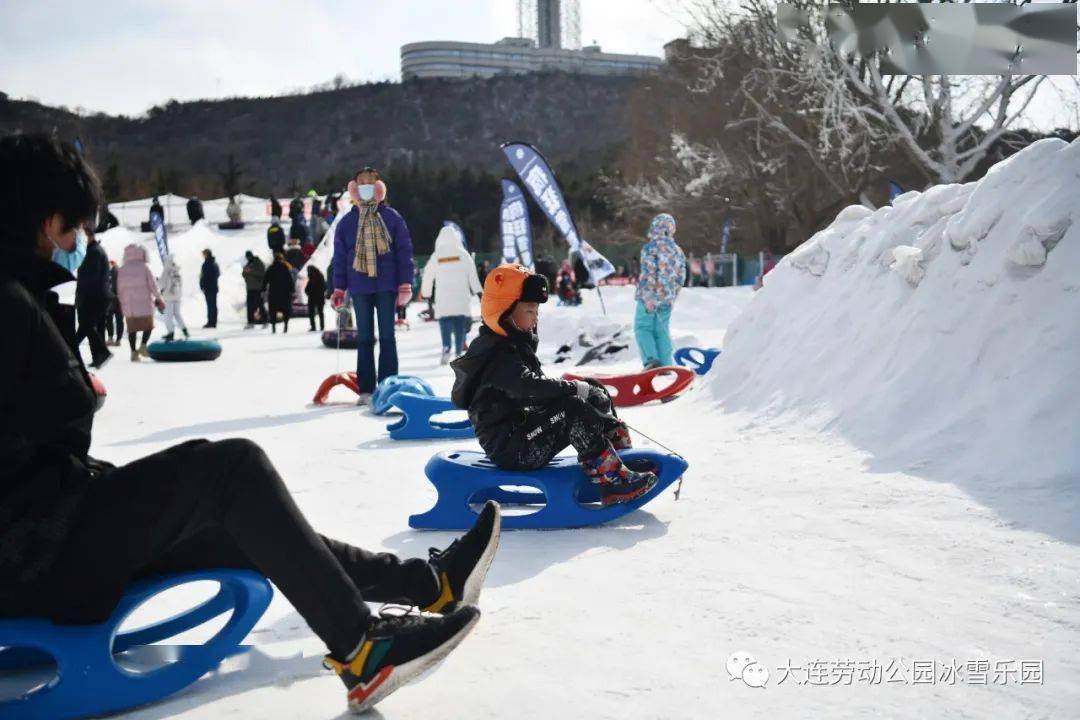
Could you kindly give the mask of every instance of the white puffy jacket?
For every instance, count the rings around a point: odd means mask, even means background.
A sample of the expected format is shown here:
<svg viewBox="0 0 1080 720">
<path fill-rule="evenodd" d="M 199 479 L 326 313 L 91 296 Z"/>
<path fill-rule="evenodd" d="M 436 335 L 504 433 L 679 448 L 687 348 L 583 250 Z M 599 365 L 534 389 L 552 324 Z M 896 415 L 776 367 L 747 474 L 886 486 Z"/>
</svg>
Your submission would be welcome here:
<svg viewBox="0 0 1080 720">
<path fill-rule="evenodd" d="M 452 227 L 444 226 L 437 237 L 433 253 L 424 268 L 421 290 L 421 297 L 428 298 L 435 290 L 434 310 L 436 318 L 471 315 L 471 298 L 482 290 L 474 262 L 462 243 L 457 233 Z"/>
<path fill-rule="evenodd" d="M 161 295 L 166 302 L 177 301 L 181 300 L 182 296 L 182 282 L 180 270 L 171 256 L 167 256 L 163 265 L 163 272 L 161 277 L 160 286 Z"/>
</svg>

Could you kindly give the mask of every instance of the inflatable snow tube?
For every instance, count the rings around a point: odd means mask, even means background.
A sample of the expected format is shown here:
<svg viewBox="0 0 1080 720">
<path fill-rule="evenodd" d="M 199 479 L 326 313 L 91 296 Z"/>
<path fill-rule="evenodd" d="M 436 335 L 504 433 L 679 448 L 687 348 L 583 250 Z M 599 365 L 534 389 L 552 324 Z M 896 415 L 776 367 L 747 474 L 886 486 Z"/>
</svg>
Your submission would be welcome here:
<svg viewBox="0 0 1080 720">
<path fill-rule="evenodd" d="M 165 362 L 180 362 L 209 361 L 217 359 L 221 355 L 222 349 L 219 342 L 212 340 L 178 340 L 174 341 L 157 341 L 150 344 L 147 348 L 149 356 L 156 361 Z"/>
<path fill-rule="evenodd" d="M 308 315 L 308 308 L 307 304 L 294 302 L 291 306 L 291 312 L 290 319 L 295 318 L 306 318 Z"/>
<path fill-rule="evenodd" d="M 353 329 L 340 330 L 333 329 L 322 332 L 322 341 L 325 346 L 332 349 L 342 348 L 351 349 L 356 349 L 358 340 L 357 331 Z M 340 345 L 338 343 L 338 335 L 341 332 Z"/>
<path fill-rule="evenodd" d="M 99 411 L 104 405 L 107 395 L 106 389 L 102 381 L 97 376 L 92 373 L 88 373 L 91 384 L 96 396 L 95 412 Z"/>
</svg>

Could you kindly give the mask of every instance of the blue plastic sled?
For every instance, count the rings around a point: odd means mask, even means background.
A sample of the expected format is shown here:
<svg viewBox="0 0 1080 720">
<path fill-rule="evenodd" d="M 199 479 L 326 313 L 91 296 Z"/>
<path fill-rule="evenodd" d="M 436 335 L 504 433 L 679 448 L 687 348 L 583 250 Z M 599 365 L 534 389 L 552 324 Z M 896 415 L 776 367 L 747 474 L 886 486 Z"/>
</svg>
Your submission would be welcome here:
<svg viewBox="0 0 1080 720">
<path fill-rule="evenodd" d="M 686 471 L 688 463 L 680 457 L 649 450 L 623 450 L 620 455 L 628 466 L 641 469 L 651 466 L 658 476 L 658 482 L 647 494 L 629 503 L 600 506 L 598 487 L 587 478 L 574 457 L 557 457 L 545 467 L 531 472 L 499 470 L 483 453 L 464 451 L 446 452 L 435 455 L 425 467 L 425 473 L 438 492 L 437 504 L 430 511 L 409 517 L 409 527 L 421 529 L 467 529 L 474 525 L 477 513 L 472 506 L 492 499 L 504 505 L 539 506 L 536 512 L 524 515 L 504 515 L 502 525 L 506 529 L 549 529 L 591 526 L 610 521 L 634 511 L 659 495 Z M 523 486 L 536 489 L 520 491 L 507 490 L 507 486 Z"/>
<path fill-rule="evenodd" d="M 674 360 L 677 365 L 691 368 L 699 376 L 707 374 L 711 370 L 714 360 L 721 354 L 721 350 L 716 348 L 705 349 L 693 347 L 683 347 L 675 351 L 674 356 Z"/>
<path fill-rule="evenodd" d="M 446 421 L 432 420 L 434 415 L 449 411 L 459 410 L 450 399 L 436 397 L 399 389 L 390 399 L 393 405 L 401 410 L 403 414 L 401 418 L 387 426 L 391 438 L 396 440 L 417 439 L 474 438 L 475 433 L 470 420 Z"/>
<path fill-rule="evenodd" d="M 424 395 L 433 396 L 434 392 L 430 385 L 420 377 L 405 375 L 395 375 L 384 379 L 376 388 L 372 396 L 371 405 L 372 412 L 377 415 L 385 415 L 393 407 L 392 396 L 400 391 L 406 391 Z"/>
<path fill-rule="evenodd" d="M 0 621 L 0 671 L 7 673 L 46 667 L 55 663 L 57 675 L 49 683 L 18 698 L 0 700 L 0 720 L 65 720 L 111 713 L 158 701 L 188 686 L 219 665 L 224 658 L 246 651 L 240 644 L 268 607 L 274 591 L 268 582 L 256 572 L 229 570 L 208 570 L 161 577 L 133 584 L 107 622 L 97 625 L 55 625 L 40 617 Z M 199 606 L 164 621 L 117 635 L 117 630 L 132 611 L 149 598 L 172 587 L 200 580 L 218 581 L 221 587 L 216 595 Z M 232 609 L 232 615 L 222 629 L 204 645 L 174 646 L 179 658 L 175 662 L 141 673 L 122 668 L 117 662 L 125 651 L 159 642 L 193 628 Z"/>
</svg>

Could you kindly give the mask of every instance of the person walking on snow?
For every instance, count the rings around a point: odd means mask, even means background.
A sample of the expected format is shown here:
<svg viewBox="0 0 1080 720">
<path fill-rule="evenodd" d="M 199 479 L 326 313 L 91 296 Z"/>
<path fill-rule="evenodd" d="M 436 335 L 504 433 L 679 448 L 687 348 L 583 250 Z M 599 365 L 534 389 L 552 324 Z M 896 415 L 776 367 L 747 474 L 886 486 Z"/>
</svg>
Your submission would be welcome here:
<svg viewBox="0 0 1080 720">
<path fill-rule="evenodd" d="M 434 290 L 434 315 L 439 321 L 442 343 L 441 365 L 446 365 L 452 356 L 459 356 L 464 350 L 468 323 L 471 316 L 471 298 L 483 292 L 476 269 L 471 257 L 465 249 L 457 232 L 451 226 L 444 226 L 437 236 L 433 253 L 424 270 L 420 293 L 420 299 L 431 298 Z M 450 343 L 453 335 L 453 347 Z"/>
<path fill-rule="evenodd" d="M 124 249 L 123 262 L 117 273 L 117 293 L 121 309 L 126 322 L 132 362 L 137 362 L 142 357 L 148 357 L 147 344 L 154 326 L 154 308 L 164 312 L 165 304 L 153 275 L 148 266 L 145 248 L 136 244 L 130 244 Z M 136 351 L 136 334 L 142 333 L 141 345 Z"/>
<path fill-rule="evenodd" d="M 339 222 L 334 237 L 332 307 L 336 309 L 342 305 L 347 290 L 353 302 L 356 318 L 358 341 L 357 350 L 358 406 L 369 403 L 377 382 L 399 373 L 395 335 L 396 307 L 406 305 L 411 301 L 414 264 L 411 236 L 405 221 L 399 213 L 386 204 L 386 186 L 375 169 L 365 166 L 349 184 L 349 193 L 354 205 Z M 378 317 L 379 355 L 377 374 L 374 357 L 376 312 Z"/>
<path fill-rule="evenodd" d="M 118 267 L 115 261 L 109 260 L 110 298 L 106 319 L 106 330 L 108 338 L 107 344 L 113 346 L 120 346 L 124 330 L 123 316 L 117 294 Z"/>
<path fill-rule="evenodd" d="M 310 331 L 316 331 L 315 317 L 318 317 L 318 331 L 324 330 L 324 311 L 327 287 L 325 278 L 320 270 L 310 263 L 307 267 L 307 282 L 305 288 L 305 292 L 307 299 L 308 315 L 310 326 Z"/>
<path fill-rule="evenodd" d="M 283 320 L 283 332 L 287 333 L 295 287 L 295 283 L 291 267 L 279 252 L 266 272 L 265 277 L 265 288 L 267 292 L 269 311 L 269 316 L 272 332 L 276 333 L 277 313 L 281 313 Z"/>
<path fill-rule="evenodd" d="M 261 260 L 250 251 L 246 251 L 246 263 L 242 269 L 242 274 L 246 289 L 246 299 L 247 321 L 245 329 L 250 329 L 254 327 L 257 317 L 261 319 L 261 323 L 264 327 L 268 318 L 263 296 L 265 285 L 266 268 Z"/>
<path fill-rule="evenodd" d="M 180 269 L 172 255 L 167 255 L 164 260 L 161 282 L 161 294 L 165 302 L 164 314 L 165 318 L 167 333 L 164 337 L 165 342 L 173 341 L 176 327 L 180 329 L 185 339 L 189 338 L 189 332 L 181 315 L 182 291 L 182 281 Z"/>
<path fill-rule="evenodd" d="M 478 622 L 481 589 L 498 547 L 502 517 L 497 503 L 487 502 L 471 530 L 444 549 L 432 549 L 425 560 L 372 552 L 315 533 L 266 453 L 250 439 L 191 440 L 119 466 L 89 456 L 97 400 L 87 373 L 53 319 L 60 309 L 55 287 L 73 276 L 48 261 L 53 244 L 70 249 L 75 243 L 73 227 L 93 218 L 100 193 L 95 175 L 72 146 L 43 134 L 0 137 L 0 304 L 13 328 L 0 359 L 0 415 L 13 419 L 0 424 L 0 618 L 44 618 L 53 623 L 83 625 L 106 622 L 133 582 L 156 575 L 224 568 L 257 571 L 275 585 L 329 650 L 323 663 L 343 681 L 349 710 L 365 711 L 448 656 Z M 424 612 L 396 616 L 372 614 L 365 601 L 405 603 Z M 144 265 L 139 278 L 144 286 L 153 281 Z M 99 448 L 118 438 L 99 438 Z"/>
<path fill-rule="evenodd" d="M 203 252 L 204 262 L 200 271 L 200 288 L 204 295 L 207 307 L 207 323 L 202 327 L 207 328 L 216 328 L 218 311 L 217 304 L 217 298 L 219 287 L 218 282 L 220 274 L 220 270 L 210 249 L 206 248 Z"/>
<path fill-rule="evenodd" d="M 675 242 L 676 221 L 672 216 L 665 213 L 656 216 L 651 223 L 647 241 L 641 250 L 638 282 L 635 298 L 637 302 L 634 326 L 636 340 L 644 367 L 648 369 L 672 365 L 672 343 L 670 335 L 670 318 L 673 305 L 686 278 L 686 262 L 684 253 Z"/>
<path fill-rule="evenodd" d="M 112 356 L 105 342 L 105 330 L 106 316 L 111 298 L 111 285 L 109 271 L 109 260 L 103 248 L 91 230 L 86 250 L 86 255 L 78 270 L 75 302 L 78 318 L 78 330 L 75 337 L 76 353 L 83 338 L 89 339 L 92 358 L 92 367 L 101 368 Z"/>
</svg>

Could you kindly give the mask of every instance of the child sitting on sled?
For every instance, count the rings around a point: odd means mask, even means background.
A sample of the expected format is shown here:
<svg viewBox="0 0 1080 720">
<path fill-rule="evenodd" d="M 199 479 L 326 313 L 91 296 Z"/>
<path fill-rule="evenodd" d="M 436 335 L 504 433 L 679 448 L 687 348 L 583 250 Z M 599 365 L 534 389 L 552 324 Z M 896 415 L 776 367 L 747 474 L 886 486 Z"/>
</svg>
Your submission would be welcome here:
<svg viewBox="0 0 1080 720">
<path fill-rule="evenodd" d="M 658 480 L 653 472 L 638 472 L 625 466 L 615 451 L 632 446 L 627 428 L 616 416 L 610 397 L 602 385 L 545 377 L 536 354 L 538 344 L 537 323 L 539 305 L 548 300 L 548 280 L 518 265 L 504 264 L 492 271 L 485 280 L 481 308 L 483 327 L 464 355 L 450 364 L 456 375 L 451 397 L 456 406 L 467 410 L 480 444 L 494 464 L 508 470 L 533 470 L 543 467 L 558 453 L 572 444 L 587 475 L 600 486 L 601 502 L 605 505 L 628 502 L 647 493 Z"/>
</svg>

